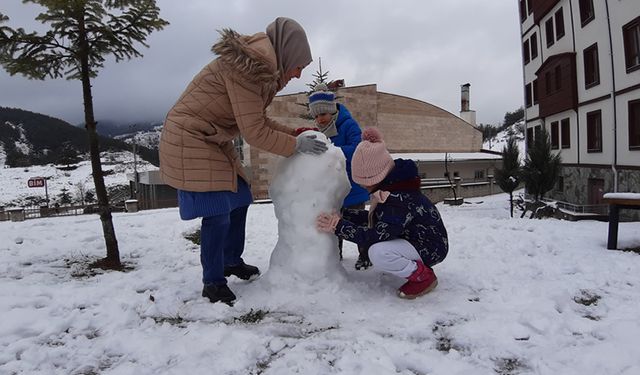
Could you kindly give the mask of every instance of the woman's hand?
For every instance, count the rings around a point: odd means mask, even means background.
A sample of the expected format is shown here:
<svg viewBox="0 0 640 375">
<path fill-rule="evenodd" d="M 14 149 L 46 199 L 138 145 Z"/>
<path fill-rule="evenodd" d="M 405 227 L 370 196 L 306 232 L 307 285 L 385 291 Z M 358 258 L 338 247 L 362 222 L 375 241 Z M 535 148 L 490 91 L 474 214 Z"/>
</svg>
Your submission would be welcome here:
<svg viewBox="0 0 640 375">
<path fill-rule="evenodd" d="M 296 136 L 296 151 L 299 152 L 308 154 L 319 155 L 327 151 L 328 148 L 325 142 L 317 139 L 317 135 L 313 134 L 309 135 L 301 135 Z"/>
<path fill-rule="evenodd" d="M 335 230 L 338 223 L 341 218 L 342 217 L 338 214 L 334 212 L 332 213 L 322 213 L 317 217 L 316 222 L 316 226 L 318 230 L 322 232 L 333 233 Z"/>
</svg>

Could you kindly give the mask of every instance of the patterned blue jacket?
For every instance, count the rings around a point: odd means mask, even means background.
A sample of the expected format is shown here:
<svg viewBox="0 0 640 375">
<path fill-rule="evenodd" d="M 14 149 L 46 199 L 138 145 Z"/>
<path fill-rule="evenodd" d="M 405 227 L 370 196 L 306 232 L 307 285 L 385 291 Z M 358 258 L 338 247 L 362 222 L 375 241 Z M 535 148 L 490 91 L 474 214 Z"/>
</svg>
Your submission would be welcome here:
<svg viewBox="0 0 640 375">
<path fill-rule="evenodd" d="M 367 248 L 376 243 L 399 238 L 403 238 L 413 245 L 418 252 L 425 265 L 432 266 L 444 260 L 448 252 L 448 238 L 444 224 L 436 207 L 420 190 L 420 181 L 415 162 L 410 160 L 396 159 L 394 168 L 380 185 L 380 190 L 389 191 L 390 195 L 384 203 L 380 203 L 376 206 L 372 216 L 372 227 L 368 227 L 368 210 L 345 210 L 342 218 L 336 226 L 335 234 L 341 238 L 356 243 L 360 247 Z"/>
<path fill-rule="evenodd" d="M 338 115 L 336 121 L 336 127 L 338 134 L 330 138 L 332 142 L 336 147 L 340 147 L 346 159 L 346 168 L 351 187 L 350 191 L 343 201 L 343 207 L 346 207 L 366 202 L 369 198 L 368 192 L 352 180 L 351 169 L 351 162 L 353 154 L 357 146 L 361 141 L 361 130 L 358 124 L 353 118 L 347 108 L 341 104 L 337 104 L 338 110 Z"/>
</svg>

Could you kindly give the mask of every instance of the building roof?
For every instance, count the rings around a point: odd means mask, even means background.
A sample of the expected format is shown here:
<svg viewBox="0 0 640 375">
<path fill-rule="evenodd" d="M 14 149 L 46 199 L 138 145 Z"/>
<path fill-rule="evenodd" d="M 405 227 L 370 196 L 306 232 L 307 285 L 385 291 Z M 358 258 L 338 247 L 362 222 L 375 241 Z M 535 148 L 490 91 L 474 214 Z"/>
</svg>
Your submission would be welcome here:
<svg viewBox="0 0 640 375">
<path fill-rule="evenodd" d="M 444 153 L 440 152 L 438 153 L 392 153 L 391 155 L 394 159 L 398 158 L 414 160 L 414 161 L 439 162 L 444 162 L 445 158 L 446 154 L 449 161 L 478 161 L 497 160 L 501 160 L 502 156 L 498 154 L 480 152 L 458 153 Z"/>
</svg>

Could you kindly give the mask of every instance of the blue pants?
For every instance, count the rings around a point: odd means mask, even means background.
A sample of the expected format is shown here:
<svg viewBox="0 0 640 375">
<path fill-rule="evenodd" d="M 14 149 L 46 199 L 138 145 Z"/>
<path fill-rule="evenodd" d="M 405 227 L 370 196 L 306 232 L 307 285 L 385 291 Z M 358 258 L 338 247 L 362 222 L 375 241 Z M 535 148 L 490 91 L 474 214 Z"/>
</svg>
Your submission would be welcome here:
<svg viewBox="0 0 640 375">
<path fill-rule="evenodd" d="M 248 206 L 244 206 L 236 209 L 227 214 L 205 217 L 202 220 L 201 235 L 201 252 L 200 257 L 203 270 L 203 282 L 206 286 L 210 284 L 221 285 L 227 284 L 224 275 L 224 267 L 237 265 L 242 263 L 242 254 L 244 250 L 245 238 L 245 229 Z"/>
</svg>

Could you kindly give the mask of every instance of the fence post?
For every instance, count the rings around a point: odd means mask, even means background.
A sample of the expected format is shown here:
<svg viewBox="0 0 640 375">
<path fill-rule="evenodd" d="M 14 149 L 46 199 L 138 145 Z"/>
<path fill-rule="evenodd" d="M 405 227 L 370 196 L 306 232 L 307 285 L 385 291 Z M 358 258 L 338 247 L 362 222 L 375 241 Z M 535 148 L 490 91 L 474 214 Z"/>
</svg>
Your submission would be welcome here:
<svg viewBox="0 0 640 375">
<path fill-rule="evenodd" d="M 125 208 L 126 212 L 130 213 L 134 213 L 138 212 L 138 200 L 136 199 L 129 199 L 125 201 Z"/>
<path fill-rule="evenodd" d="M 462 178 L 460 177 L 455 177 L 454 179 L 455 183 L 456 195 L 457 196 L 460 198 L 461 192 L 461 184 Z"/>
<path fill-rule="evenodd" d="M 494 175 L 488 175 L 489 183 L 490 191 L 490 195 L 493 195 L 493 189 L 494 179 Z"/>
</svg>

